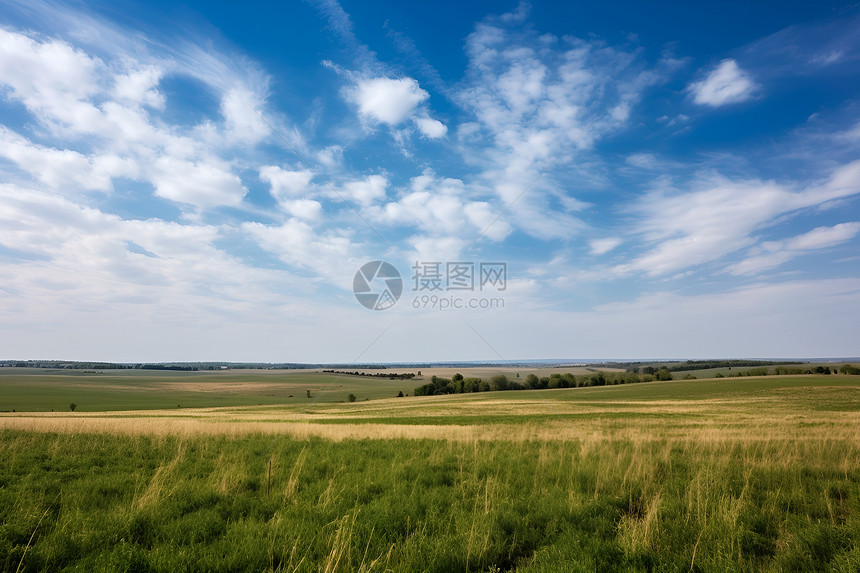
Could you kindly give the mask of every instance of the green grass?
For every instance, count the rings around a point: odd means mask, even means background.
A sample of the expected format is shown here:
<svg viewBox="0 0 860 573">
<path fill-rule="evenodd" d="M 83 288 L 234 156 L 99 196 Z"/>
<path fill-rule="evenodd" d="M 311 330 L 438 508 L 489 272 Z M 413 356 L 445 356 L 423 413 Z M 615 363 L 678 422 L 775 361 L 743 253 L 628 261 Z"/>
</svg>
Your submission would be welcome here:
<svg viewBox="0 0 860 573">
<path fill-rule="evenodd" d="M 101 374 L 86 374 L 80 371 L 0 368 L 0 411 L 34 412 L 67 411 L 70 403 L 76 403 L 80 412 L 177 408 L 177 404 L 186 408 L 240 406 L 298 403 L 325 403 L 345 401 L 351 392 L 361 400 L 396 396 L 398 391 L 412 394 L 416 382 L 338 375 L 305 371 L 268 372 L 246 371 L 211 372 L 107 371 Z M 190 388 L 206 385 L 206 392 Z M 236 388 L 236 384 L 247 384 L 245 388 Z M 307 399 L 306 390 L 311 390 L 311 398 Z"/>
<path fill-rule="evenodd" d="M 216 433 L 111 434 L 0 429 L 0 571 L 496 571 L 538 572 L 577 571 L 858 571 L 860 556 L 860 376 L 800 376 L 659 382 L 595 388 L 487 393 L 349 403 L 312 401 L 246 408 L 239 405 L 206 413 L 105 413 L 103 417 L 132 430 L 142 419 L 157 419 L 156 428 L 202 416 Z M 334 440 L 293 438 L 285 431 L 296 421 L 333 431 Z M 0 422 L 87 420 L 95 417 L 66 414 L 51 416 L 0 415 Z M 264 419 L 280 426 L 276 434 L 244 433 L 237 430 Z M 391 439 L 390 428 L 407 425 L 428 439 Z M 372 439 L 351 439 L 346 424 L 366 431 Z M 158 382 L 137 376 L 139 384 Z M 62 376 L 71 385 L 79 378 Z"/>
<path fill-rule="evenodd" d="M 94 374 L 62 369 L 0 368 L 0 412 L 38 412 L 67 411 L 71 403 L 77 404 L 80 412 L 165 409 L 178 407 L 195 408 L 286 404 L 300 407 L 347 401 L 348 394 L 355 394 L 360 401 L 395 397 L 399 391 L 410 395 L 427 380 L 393 380 L 296 370 L 278 371 L 177 372 L 173 371 L 109 370 Z M 462 395 L 462 400 L 507 399 L 536 396 L 543 400 L 608 401 L 623 400 L 691 400 L 748 395 L 780 388 L 799 388 L 826 379 L 831 386 L 842 387 L 856 385 L 857 376 L 832 375 L 828 377 L 812 376 L 713 379 L 690 381 L 676 380 L 668 382 L 581 388 L 572 393 L 565 390 L 524 391 Z M 306 395 L 307 390 L 312 391 L 310 400 Z"/>
<path fill-rule="evenodd" d="M 850 571 L 860 560 L 860 480 L 856 471 L 860 444 L 840 442 L 801 443 L 780 440 L 742 444 L 626 440 L 585 443 L 455 443 L 432 441 L 372 440 L 333 442 L 252 436 L 238 439 L 39 434 L 0 432 L 0 563 L 1 571 L 75 570 L 98 571 L 586 571 Z M 796 463 L 780 463 L 789 454 Z"/>
</svg>

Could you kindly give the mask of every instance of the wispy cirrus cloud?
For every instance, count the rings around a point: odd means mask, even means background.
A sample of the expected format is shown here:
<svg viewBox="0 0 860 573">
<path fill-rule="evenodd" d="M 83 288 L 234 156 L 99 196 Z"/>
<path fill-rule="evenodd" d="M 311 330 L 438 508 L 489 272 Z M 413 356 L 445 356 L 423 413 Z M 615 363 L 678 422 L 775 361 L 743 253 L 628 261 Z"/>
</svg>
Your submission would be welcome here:
<svg viewBox="0 0 860 573">
<path fill-rule="evenodd" d="M 735 275 L 750 275 L 759 274 L 777 267 L 799 256 L 812 252 L 836 246 L 849 241 L 860 233 L 860 222 L 847 222 L 832 226 L 818 227 L 806 233 L 780 241 L 767 241 L 752 250 L 749 257 L 729 267 L 728 271 Z"/>
<path fill-rule="evenodd" d="M 456 96 L 458 103 L 475 119 L 460 125 L 458 132 L 462 153 L 483 170 L 480 177 L 483 184 L 492 188 L 503 205 L 517 207 L 505 213 L 505 218 L 524 232 L 543 239 L 566 239 L 574 236 L 586 227 L 576 214 L 585 204 L 557 179 L 561 170 L 575 164 L 574 160 L 609 134 L 621 131 L 628 125 L 635 106 L 649 88 L 665 80 L 679 62 L 666 57 L 653 66 L 641 59 L 638 53 L 608 46 L 601 41 L 542 35 L 520 25 L 529 11 L 522 7 L 515 13 L 490 18 L 479 24 L 467 40 L 466 51 L 469 58 L 467 77 Z"/>
<path fill-rule="evenodd" d="M 657 244 L 653 248 L 626 263 L 614 267 L 613 272 L 620 274 L 642 272 L 652 276 L 659 276 L 718 260 L 755 243 L 754 233 L 772 225 L 782 216 L 791 214 L 803 209 L 821 206 L 833 200 L 860 194 L 860 160 L 836 168 L 827 180 L 809 185 L 798 190 L 777 182 L 753 180 L 737 181 L 719 176 L 713 176 L 693 183 L 694 189 L 686 192 L 659 190 L 645 195 L 632 210 L 642 218 L 636 230 L 646 243 Z"/>
</svg>

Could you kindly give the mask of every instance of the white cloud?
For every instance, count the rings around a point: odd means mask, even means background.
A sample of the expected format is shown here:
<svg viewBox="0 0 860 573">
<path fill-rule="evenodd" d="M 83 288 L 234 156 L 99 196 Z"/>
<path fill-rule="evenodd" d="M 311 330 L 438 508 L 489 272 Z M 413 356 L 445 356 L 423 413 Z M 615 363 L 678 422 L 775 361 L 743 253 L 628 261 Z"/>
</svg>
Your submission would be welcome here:
<svg viewBox="0 0 860 573">
<path fill-rule="evenodd" d="M 234 206 L 240 204 L 246 192 L 240 178 L 231 172 L 228 168 L 220 167 L 213 161 L 202 163 L 183 160 L 170 157 L 159 157 L 153 164 L 154 173 L 150 174 L 156 189 L 156 194 L 163 198 L 204 208 L 216 207 L 221 205 Z"/>
<path fill-rule="evenodd" d="M 30 333 L 53 332 L 77 323 L 85 343 L 76 347 L 68 336 L 59 337 L 55 348 L 47 338 L 44 346 L 34 346 L 62 356 L 64 346 L 82 354 L 102 352 L 85 333 L 90 323 L 100 324 L 98 331 L 108 331 L 115 339 L 122 328 L 105 329 L 102 321 L 112 316 L 116 325 L 126 323 L 154 329 L 142 346 L 118 348 L 121 352 L 147 354 L 160 347 L 163 335 L 177 325 L 189 332 L 199 332 L 201 323 L 211 327 L 229 315 L 232 321 L 250 314 L 264 318 L 291 297 L 283 294 L 285 284 L 295 293 L 301 289 L 286 272 L 275 272 L 244 265 L 213 245 L 222 236 L 220 227 L 154 220 L 127 220 L 54 194 L 6 184 L 0 186 L 0 244 L 22 254 L 4 261 L 0 310 L 0 338 L 27 325 Z M 131 332 L 121 343 L 139 340 Z"/>
<path fill-rule="evenodd" d="M 86 190 L 112 191 L 112 178 L 120 176 L 136 177 L 137 173 L 136 165 L 131 161 L 112 154 L 89 156 L 67 149 L 58 150 L 33 143 L 0 125 L 0 157 L 5 157 L 48 187 L 70 191 L 69 186 Z"/>
<path fill-rule="evenodd" d="M 311 199 L 286 200 L 280 203 L 281 208 L 290 214 L 300 219 L 313 220 L 319 219 L 322 212 L 322 206 L 318 201 Z"/>
<path fill-rule="evenodd" d="M 429 138 L 434 139 L 440 138 L 445 136 L 447 132 L 447 127 L 440 121 L 427 117 L 418 117 L 413 119 L 414 122 L 423 135 Z"/>
<path fill-rule="evenodd" d="M 613 250 L 622 243 L 622 239 L 615 237 L 607 237 L 605 238 L 593 239 L 589 241 L 590 251 L 592 255 L 603 255 Z"/>
<path fill-rule="evenodd" d="M 226 92 L 222 98 L 221 111 L 226 121 L 226 125 L 232 136 L 240 141 L 251 142 L 257 142 L 264 138 L 269 132 L 269 128 L 260 117 L 259 111 L 263 104 L 258 94 L 244 88 L 233 88 Z"/>
<path fill-rule="evenodd" d="M 97 108 L 88 100 L 100 92 L 99 81 L 104 72 L 104 64 L 97 58 L 93 58 L 65 42 L 54 40 L 39 42 L 22 34 L 11 32 L 0 28 L 0 81 L 10 89 L 10 96 L 23 102 L 41 121 L 55 129 L 71 128 L 77 131 L 89 133 L 99 114 Z"/>
<path fill-rule="evenodd" d="M 255 111 L 262 103 L 260 83 L 252 73 L 244 83 L 239 75 L 226 68 L 216 53 L 201 54 L 197 49 L 187 48 L 188 69 L 175 60 L 168 62 L 146 53 L 124 53 L 125 45 L 118 46 L 113 60 L 106 62 L 58 39 L 35 37 L 0 29 L 0 85 L 6 86 L 8 98 L 19 101 L 59 142 L 68 141 L 81 150 L 46 147 L 5 129 L 1 135 L 7 144 L 1 153 L 44 184 L 63 193 L 74 193 L 77 189 L 112 190 L 114 178 L 125 177 L 151 183 L 159 197 L 200 208 L 240 204 L 246 191 L 234 169 L 234 163 L 223 155 L 239 149 L 236 145 L 259 141 L 268 132 Z M 223 126 L 209 122 L 185 129 L 167 125 L 149 115 L 164 109 L 166 99 L 158 90 L 160 80 L 168 72 L 206 77 L 206 67 L 224 72 L 213 84 L 219 88 L 224 80 L 236 79 L 234 84 L 223 86 L 222 100 Z M 189 66 L 192 59 L 201 66 Z"/>
<path fill-rule="evenodd" d="M 270 193 L 275 200 L 279 202 L 300 196 L 306 196 L 312 193 L 313 189 L 311 182 L 315 175 L 309 170 L 287 170 L 277 166 L 270 165 L 259 168 L 260 178 L 270 184 Z"/>
<path fill-rule="evenodd" d="M 346 196 L 351 199 L 362 205 L 367 205 L 386 196 L 386 190 L 388 186 L 388 180 L 384 177 L 380 175 L 370 175 L 361 180 L 351 181 L 343 185 L 343 190 Z"/>
<path fill-rule="evenodd" d="M 470 192 L 461 180 L 450 178 L 439 178 L 431 171 L 427 170 L 420 176 L 412 178 L 409 189 L 400 195 L 397 200 L 365 209 L 371 221 L 387 225 L 396 225 L 422 229 L 427 235 L 440 239 L 445 236 L 468 236 L 477 238 L 479 233 L 486 229 L 486 236 L 494 241 L 503 240 L 511 231 L 510 225 L 486 202 L 469 199 Z"/>
<path fill-rule="evenodd" d="M 342 230 L 323 234 L 319 233 L 307 222 L 296 219 L 291 219 L 279 225 L 266 225 L 256 222 L 246 222 L 241 225 L 241 230 L 256 241 L 264 249 L 272 253 L 285 263 L 293 267 L 299 267 L 311 270 L 318 276 L 343 283 L 345 278 L 352 278 L 351 273 L 344 273 L 344 268 L 351 268 L 356 261 L 353 257 L 354 247 L 348 234 Z"/>
<path fill-rule="evenodd" d="M 560 42 L 553 42 L 522 26 L 510 27 L 506 23 L 518 21 L 519 15 L 480 23 L 467 39 L 468 73 L 456 97 L 463 108 L 474 115 L 474 121 L 458 126 L 461 155 L 481 169 L 480 183 L 494 191 L 511 223 L 524 232 L 541 239 L 570 238 L 586 227 L 574 213 L 583 203 L 568 186 L 555 179 L 574 177 L 587 170 L 573 160 L 606 134 L 622 129 L 628 123 L 643 92 L 667 75 L 671 64 L 661 61 L 654 70 L 648 69 L 635 53 L 614 49 L 597 40 L 589 41 L 568 37 Z"/>
<path fill-rule="evenodd" d="M 821 205 L 834 199 L 850 196 L 860 192 L 860 160 L 833 170 L 831 177 L 824 182 L 798 191 L 777 183 L 753 180 L 735 182 L 719 176 L 697 182 L 694 190 L 686 193 L 668 194 L 664 191 L 657 191 L 644 197 L 634 211 L 643 218 L 637 230 L 646 241 L 658 243 L 656 247 L 630 262 L 615 267 L 615 272 L 643 271 L 653 276 L 662 275 L 720 258 L 754 243 L 753 232 L 774 224 L 776 218 L 802 209 Z"/>
<path fill-rule="evenodd" d="M 157 89 L 165 71 L 158 66 L 150 65 L 143 65 L 124 74 L 117 74 L 114 79 L 115 84 L 113 95 L 117 100 L 138 105 L 144 105 L 159 109 L 163 109 L 166 101 L 165 97 Z"/>
<path fill-rule="evenodd" d="M 809 250 L 826 248 L 840 244 L 854 238 L 860 230 L 860 222 L 849 222 L 835 225 L 831 227 L 819 227 L 809 232 L 791 239 L 786 242 L 786 248 L 793 250 Z"/>
<path fill-rule="evenodd" d="M 390 125 L 396 125 L 411 117 L 420 104 L 429 98 L 429 94 L 424 90 L 420 88 L 418 82 L 411 78 L 394 79 L 381 77 L 359 80 L 350 94 L 351 98 L 356 104 L 361 114 L 376 121 Z"/>
<path fill-rule="evenodd" d="M 407 259 L 422 262 L 431 262 L 454 261 L 458 260 L 462 248 L 466 245 L 466 241 L 460 238 L 451 236 L 440 237 L 436 236 L 417 235 L 409 238 L 408 243 L 415 249 Z"/>
<path fill-rule="evenodd" d="M 752 96 L 757 87 L 748 74 L 739 68 L 736 61 L 732 59 L 725 59 L 702 80 L 689 84 L 687 89 L 693 94 L 695 103 L 716 107 L 744 101 Z"/>
<path fill-rule="evenodd" d="M 844 243 L 854 238 L 860 231 L 860 222 L 848 222 L 829 227 L 819 227 L 804 234 L 781 241 L 763 243 L 758 251 L 763 253 L 751 256 L 729 267 L 728 271 L 734 275 L 757 274 L 781 265 L 790 260 L 807 252 L 831 247 Z"/>
<path fill-rule="evenodd" d="M 356 80 L 353 86 L 344 91 L 346 99 L 356 105 L 360 116 L 371 124 L 382 123 L 394 129 L 392 135 L 402 148 L 411 131 L 405 128 L 395 129 L 410 120 L 421 134 L 428 139 L 439 139 L 445 136 L 448 128 L 444 123 L 430 116 L 426 104 L 430 94 L 421 88 L 415 79 L 408 77 L 401 78 L 375 77 L 369 78 L 365 77 Z"/>
</svg>

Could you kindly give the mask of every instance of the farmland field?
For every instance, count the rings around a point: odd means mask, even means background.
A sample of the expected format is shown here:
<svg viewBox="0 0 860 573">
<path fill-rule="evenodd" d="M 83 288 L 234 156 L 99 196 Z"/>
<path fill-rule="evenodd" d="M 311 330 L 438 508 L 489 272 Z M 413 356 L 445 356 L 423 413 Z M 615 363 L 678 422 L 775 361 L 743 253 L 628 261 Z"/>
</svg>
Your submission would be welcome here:
<svg viewBox="0 0 860 573">
<path fill-rule="evenodd" d="M 382 378 L 358 377 L 304 370 L 243 370 L 186 372 L 168 371 L 108 370 L 88 373 L 77 370 L 0 368 L 0 411 L 36 411 L 67 410 L 70 403 L 76 403 L 79 411 L 133 410 L 185 407 L 278 404 L 309 401 L 318 402 L 345 401 L 348 394 L 355 393 L 361 400 L 396 396 L 399 391 L 411 393 L 417 382 Z M 311 400 L 307 399 L 306 391 L 311 391 Z"/>
<path fill-rule="evenodd" d="M 658 382 L 604 387 L 393 398 L 393 391 L 411 392 L 421 381 L 395 381 L 306 372 L 284 374 L 219 372 L 146 375 L 28 375 L 42 385 L 30 390 L 24 375 L 0 374 L 0 399 L 30 405 L 0 416 L 0 570 L 276 571 L 857 571 L 860 557 L 860 377 L 840 375 L 743 378 Z M 68 401 L 80 400 L 79 411 L 68 412 Z M 360 398 L 354 403 L 343 402 L 350 391 Z"/>
</svg>

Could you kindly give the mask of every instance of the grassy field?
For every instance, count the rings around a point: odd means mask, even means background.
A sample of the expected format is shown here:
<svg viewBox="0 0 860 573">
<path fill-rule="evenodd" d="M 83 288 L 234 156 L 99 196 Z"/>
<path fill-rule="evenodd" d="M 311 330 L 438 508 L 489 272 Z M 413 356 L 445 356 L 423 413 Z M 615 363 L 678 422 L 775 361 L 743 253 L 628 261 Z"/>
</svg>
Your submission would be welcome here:
<svg viewBox="0 0 860 573">
<path fill-rule="evenodd" d="M 0 570 L 211 571 L 858 571 L 860 562 L 860 377 L 839 375 L 673 381 L 606 387 L 383 399 L 350 403 L 320 400 L 142 411 L 0 413 Z"/>
<path fill-rule="evenodd" d="M 67 411 L 71 402 L 78 405 L 77 411 L 140 410 L 175 408 L 179 405 L 184 408 L 257 405 L 290 403 L 346 401 L 350 392 L 362 400 L 396 396 L 398 392 L 411 393 L 420 382 L 340 375 L 304 370 L 269 371 L 265 370 L 244 371 L 240 370 L 188 372 L 127 370 L 109 370 L 87 373 L 77 370 L 53 370 L 18 368 L 0 368 L 0 411 Z M 312 398 L 306 398 L 309 389 Z"/>
</svg>

